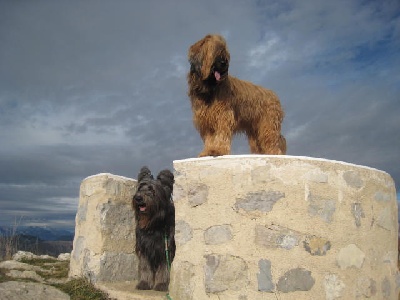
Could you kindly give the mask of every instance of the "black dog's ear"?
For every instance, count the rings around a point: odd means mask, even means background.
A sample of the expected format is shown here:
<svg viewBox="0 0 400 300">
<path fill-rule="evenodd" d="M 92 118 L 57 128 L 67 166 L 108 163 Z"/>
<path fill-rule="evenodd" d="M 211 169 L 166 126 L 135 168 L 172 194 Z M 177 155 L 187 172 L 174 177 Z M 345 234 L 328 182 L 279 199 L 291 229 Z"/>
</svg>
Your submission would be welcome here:
<svg viewBox="0 0 400 300">
<path fill-rule="evenodd" d="M 140 171 L 138 175 L 138 180 L 139 182 L 146 178 L 151 179 L 153 179 L 153 174 L 152 176 L 151 172 L 147 166 L 143 166 Z"/>
<path fill-rule="evenodd" d="M 174 180 L 174 176 L 172 172 L 168 170 L 163 170 L 158 174 L 157 178 L 161 183 L 165 191 L 167 192 L 167 196 L 170 197 L 172 193 L 173 189 Z"/>
</svg>

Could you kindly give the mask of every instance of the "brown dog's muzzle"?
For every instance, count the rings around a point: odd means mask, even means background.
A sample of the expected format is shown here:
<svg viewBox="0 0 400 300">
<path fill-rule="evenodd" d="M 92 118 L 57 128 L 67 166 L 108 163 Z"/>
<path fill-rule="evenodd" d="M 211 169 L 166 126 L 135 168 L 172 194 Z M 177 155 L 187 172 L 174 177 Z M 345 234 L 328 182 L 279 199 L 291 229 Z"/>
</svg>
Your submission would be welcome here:
<svg viewBox="0 0 400 300">
<path fill-rule="evenodd" d="M 229 65 L 229 61 L 225 58 L 217 58 L 217 59 L 214 63 L 211 71 L 212 71 L 210 75 L 214 76 L 217 82 L 223 80 L 223 79 L 228 73 Z"/>
</svg>

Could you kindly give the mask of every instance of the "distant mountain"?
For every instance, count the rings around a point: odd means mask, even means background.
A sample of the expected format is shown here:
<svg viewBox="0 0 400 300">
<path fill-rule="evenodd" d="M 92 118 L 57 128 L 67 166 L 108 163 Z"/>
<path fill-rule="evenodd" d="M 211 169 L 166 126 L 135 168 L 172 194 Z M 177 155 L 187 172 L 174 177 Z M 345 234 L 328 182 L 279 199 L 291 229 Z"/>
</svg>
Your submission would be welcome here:
<svg viewBox="0 0 400 300">
<path fill-rule="evenodd" d="M 23 227 L 22 226 L 17 228 L 15 233 L 19 235 L 24 235 L 36 237 L 43 241 L 72 241 L 75 233 L 64 229 L 60 229 L 45 227 L 35 227 L 33 226 Z M 12 231 L 4 227 L 0 227 L 0 234 L 4 236 L 5 235 L 9 235 L 13 233 Z"/>
</svg>

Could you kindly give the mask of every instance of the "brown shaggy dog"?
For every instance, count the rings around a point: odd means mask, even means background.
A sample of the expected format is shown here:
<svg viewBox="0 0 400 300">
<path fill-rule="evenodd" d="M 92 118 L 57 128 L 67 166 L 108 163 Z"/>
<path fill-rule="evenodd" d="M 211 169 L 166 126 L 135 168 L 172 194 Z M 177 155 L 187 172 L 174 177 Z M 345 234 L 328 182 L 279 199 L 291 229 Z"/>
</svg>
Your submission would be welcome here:
<svg viewBox="0 0 400 300">
<path fill-rule="evenodd" d="M 228 75 L 230 56 L 225 39 L 219 35 L 207 35 L 189 48 L 190 71 L 187 76 L 189 88 L 188 94 L 191 100 L 194 124 L 204 142 L 204 149 L 198 156 L 216 156 L 230 154 L 232 136 L 236 133 L 245 132 L 248 138 L 251 152 L 258 154 L 286 154 L 286 140 L 281 134 L 281 126 L 284 116 L 278 97 L 273 91 L 264 88 Z"/>
</svg>

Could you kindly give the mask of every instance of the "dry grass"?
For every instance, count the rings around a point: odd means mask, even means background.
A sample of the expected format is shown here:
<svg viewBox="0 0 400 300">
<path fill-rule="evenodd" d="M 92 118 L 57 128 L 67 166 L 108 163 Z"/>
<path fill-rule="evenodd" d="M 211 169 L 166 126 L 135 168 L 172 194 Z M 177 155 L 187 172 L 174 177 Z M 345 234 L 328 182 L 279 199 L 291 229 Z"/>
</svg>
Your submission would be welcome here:
<svg viewBox="0 0 400 300">
<path fill-rule="evenodd" d="M 72 279 L 67 281 L 69 269 L 69 261 L 60 261 L 56 259 L 49 259 L 36 258 L 32 259 L 22 259 L 21 262 L 31 265 L 40 267 L 42 271 L 36 271 L 36 273 L 42 277 L 46 281 L 52 279 L 66 279 L 66 282 L 54 284 L 49 283 L 47 284 L 53 286 L 69 295 L 71 300 L 112 300 L 106 293 L 97 289 L 85 278 Z M 10 277 L 6 275 L 9 271 L 8 269 L 0 269 L 0 283 L 10 281 L 37 282 L 32 279 Z"/>
<path fill-rule="evenodd" d="M 17 230 L 22 221 L 22 217 L 18 218 L 20 219 L 15 218 L 14 223 L 13 225 L 7 228 L 5 233 L 0 233 L 0 261 L 3 260 L 7 260 L 11 259 L 13 255 L 17 252 L 18 246 L 18 242 L 19 240 L 17 234 Z"/>
<path fill-rule="evenodd" d="M 71 300 L 111 300 L 106 293 L 95 288 L 88 280 L 84 278 L 76 279 L 71 280 L 66 283 L 62 284 L 53 284 L 53 286 L 61 290 L 71 296 Z"/>
</svg>

